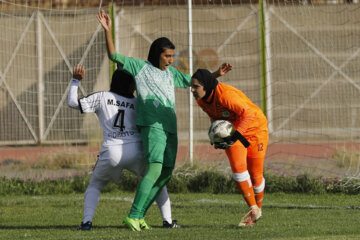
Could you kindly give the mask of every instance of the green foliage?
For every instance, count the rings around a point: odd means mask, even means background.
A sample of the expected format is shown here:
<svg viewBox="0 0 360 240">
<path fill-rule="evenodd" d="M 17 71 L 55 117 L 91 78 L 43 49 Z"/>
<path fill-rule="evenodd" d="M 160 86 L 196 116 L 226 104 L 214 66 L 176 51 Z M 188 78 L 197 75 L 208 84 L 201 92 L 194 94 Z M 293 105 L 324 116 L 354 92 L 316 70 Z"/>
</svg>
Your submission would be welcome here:
<svg viewBox="0 0 360 240">
<path fill-rule="evenodd" d="M 128 191 L 132 192 L 135 191 L 139 182 L 139 179 L 132 173 L 126 170 L 123 170 L 122 177 L 121 175 L 120 182 L 120 189 L 124 191 Z"/>
<path fill-rule="evenodd" d="M 173 175 L 171 179 L 167 184 L 167 188 L 169 192 L 174 193 L 186 193 L 189 191 L 187 187 L 187 181 L 186 177 L 185 177 L 181 175 Z"/>
<path fill-rule="evenodd" d="M 88 175 L 84 175 L 82 176 L 76 176 L 72 179 L 70 180 L 71 184 L 71 189 L 72 187 L 73 192 L 77 192 L 82 193 L 80 192 L 85 192 L 86 189 L 88 185 L 90 180 L 90 176 Z M 62 181 L 67 181 L 64 179 L 62 179 Z"/>
<path fill-rule="evenodd" d="M 340 193 L 349 194 L 353 195 L 360 194 L 360 181 L 357 179 L 349 179 L 345 178 L 347 179 L 337 180 L 332 180 L 326 181 L 324 182 L 325 186 L 326 192 L 331 193 Z"/>
<path fill-rule="evenodd" d="M 275 193 L 279 192 L 288 193 L 299 193 L 318 194 L 331 193 L 360 194 L 360 180 L 356 179 L 331 180 L 318 178 L 312 178 L 306 174 L 297 176 L 296 178 L 271 174 L 272 173 L 265 172 L 264 176 L 266 180 L 265 191 L 268 193 Z M 178 169 L 167 185 L 168 191 L 172 193 L 188 193 L 186 192 L 219 194 L 230 193 L 239 193 L 230 175 L 215 171 L 211 171 L 207 169 L 202 171 L 198 169 L 192 173 L 188 170 L 182 173 Z M 4 177 L 0 178 L 0 195 L 21 195 L 19 194 L 32 195 L 61 194 L 78 193 L 84 193 L 89 183 L 90 175 L 86 174 L 70 178 L 66 178 L 54 180 L 34 181 L 27 181 L 19 179 L 8 179 Z M 104 187 L 103 192 L 108 192 L 125 191 L 132 192 L 136 191 L 139 180 L 135 175 L 128 171 L 124 171 L 119 185 L 111 181 Z"/>
<path fill-rule="evenodd" d="M 296 179 L 292 177 L 286 176 L 276 175 L 266 172 L 264 173 L 266 192 L 270 192 L 274 193 L 281 192 L 290 192 L 288 193 L 296 192 L 296 185 L 297 187 Z"/>
<path fill-rule="evenodd" d="M 323 182 L 319 178 L 315 179 L 309 177 L 309 175 L 305 174 L 303 175 L 301 175 L 297 176 L 296 181 L 296 192 L 300 193 L 304 193 L 317 194 L 325 193 L 325 186 Z"/>
<path fill-rule="evenodd" d="M 22 194 L 29 195 L 43 195 L 57 193 L 62 193 L 64 194 L 73 193 L 74 191 L 72 187 L 71 180 L 62 179 L 56 180 L 49 180 L 38 182 L 30 181 L 26 181 L 18 179 L 7 179 L 3 177 L 0 180 L 0 195 L 18 195 Z"/>
<path fill-rule="evenodd" d="M 190 192 L 215 193 L 215 194 L 222 193 L 229 193 L 233 192 L 233 188 L 231 187 L 235 186 L 230 177 L 228 177 L 220 173 L 216 172 L 204 171 L 205 172 L 201 172 L 197 175 L 196 175 L 189 179 L 187 186 Z"/>
</svg>

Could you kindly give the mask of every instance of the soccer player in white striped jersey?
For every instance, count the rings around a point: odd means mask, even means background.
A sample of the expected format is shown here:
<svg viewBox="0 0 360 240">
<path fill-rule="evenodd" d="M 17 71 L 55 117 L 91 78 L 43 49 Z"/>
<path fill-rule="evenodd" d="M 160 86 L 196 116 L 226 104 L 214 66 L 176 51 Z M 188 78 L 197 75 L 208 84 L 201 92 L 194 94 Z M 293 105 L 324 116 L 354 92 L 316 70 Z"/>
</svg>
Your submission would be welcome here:
<svg viewBox="0 0 360 240">
<path fill-rule="evenodd" d="M 117 70 L 113 73 L 110 91 L 96 92 L 85 97 L 78 99 L 78 87 L 81 81 L 85 76 L 85 70 L 83 66 L 79 64 L 74 67 L 68 98 L 68 106 L 81 111 L 81 113 L 95 113 L 103 130 L 103 142 L 95 168 L 84 196 L 84 218 L 78 230 L 90 230 L 92 226 L 92 222 L 99 199 L 101 190 L 111 179 L 118 184 L 122 170 L 126 169 L 134 173 L 139 177 L 143 176 L 145 172 L 145 159 L 144 157 L 141 138 L 136 126 L 137 110 L 136 98 L 134 97 L 135 83 L 132 76 L 123 71 Z M 156 200 L 163 219 L 164 228 L 168 227 L 175 228 L 179 226 L 172 219 L 170 201 L 166 187 L 164 186 Z"/>
</svg>

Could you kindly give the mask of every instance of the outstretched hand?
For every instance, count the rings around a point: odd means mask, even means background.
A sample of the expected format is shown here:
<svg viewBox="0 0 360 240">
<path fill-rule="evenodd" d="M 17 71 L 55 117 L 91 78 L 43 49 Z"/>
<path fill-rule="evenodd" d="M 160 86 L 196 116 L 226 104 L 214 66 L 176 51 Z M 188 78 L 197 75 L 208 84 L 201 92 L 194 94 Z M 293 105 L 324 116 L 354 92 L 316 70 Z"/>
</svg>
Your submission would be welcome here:
<svg viewBox="0 0 360 240">
<path fill-rule="evenodd" d="M 223 63 L 216 71 L 212 73 L 215 78 L 216 78 L 220 77 L 224 75 L 230 71 L 232 70 L 232 65 L 228 63 Z"/>
<path fill-rule="evenodd" d="M 232 70 L 232 65 L 228 63 L 223 63 L 219 68 L 219 76 L 223 76 L 224 75 L 230 71 Z"/>
<path fill-rule="evenodd" d="M 100 24 L 101 24 L 105 31 L 110 31 L 111 29 L 111 18 L 103 11 L 105 10 L 101 10 L 101 12 L 100 10 L 97 16 L 97 18 Z"/>
<path fill-rule="evenodd" d="M 73 68 L 73 78 L 78 80 L 81 81 L 85 76 L 85 70 L 83 66 L 84 65 L 78 64 Z"/>
</svg>

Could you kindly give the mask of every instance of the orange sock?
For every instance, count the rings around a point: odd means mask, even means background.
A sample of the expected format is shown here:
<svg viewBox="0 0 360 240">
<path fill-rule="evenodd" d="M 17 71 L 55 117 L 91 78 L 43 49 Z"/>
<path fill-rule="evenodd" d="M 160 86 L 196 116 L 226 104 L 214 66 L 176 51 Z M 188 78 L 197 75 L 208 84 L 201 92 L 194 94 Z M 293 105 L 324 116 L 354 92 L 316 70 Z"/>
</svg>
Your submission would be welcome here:
<svg viewBox="0 0 360 240">
<path fill-rule="evenodd" d="M 253 179 L 254 185 L 254 191 L 255 195 L 256 203 L 259 208 L 261 208 L 263 201 L 265 186 L 265 180 L 262 176 L 261 178 L 255 178 Z"/>
<path fill-rule="evenodd" d="M 235 181 L 235 183 L 237 186 L 237 187 L 242 194 L 249 207 L 256 205 L 257 205 L 256 202 L 254 194 L 254 192 L 250 179 L 248 180 L 250 181 L 245 181 L 239 182 Z"/>
<path fill-rule="evenodd" d="M 264 190 L 259 193 L 255 193 L 255 197 L 257 206 L 258 206 L 260 209 L 263 202 L 264 192 Z"/>
</svg>

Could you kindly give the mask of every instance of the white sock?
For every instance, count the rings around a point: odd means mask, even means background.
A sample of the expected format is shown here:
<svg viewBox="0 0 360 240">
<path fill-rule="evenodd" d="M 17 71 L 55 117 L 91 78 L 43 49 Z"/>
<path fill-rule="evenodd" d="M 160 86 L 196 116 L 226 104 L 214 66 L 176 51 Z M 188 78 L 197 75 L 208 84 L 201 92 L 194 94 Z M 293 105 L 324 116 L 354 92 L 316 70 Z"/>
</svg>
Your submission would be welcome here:
<svg viewBox="0 0 360 240">
<path fill-rule="evenodd" d="M 160 191 L 160 192 L 157 198 L 156 197 L 156 202 L 160 210 L 162 217 L 163 221 L 167 221 L 168 223 L 172 223 L 171 206 L 170 200 L 168 194 L 166 186 L 164 186 Z"/>
</svg>

